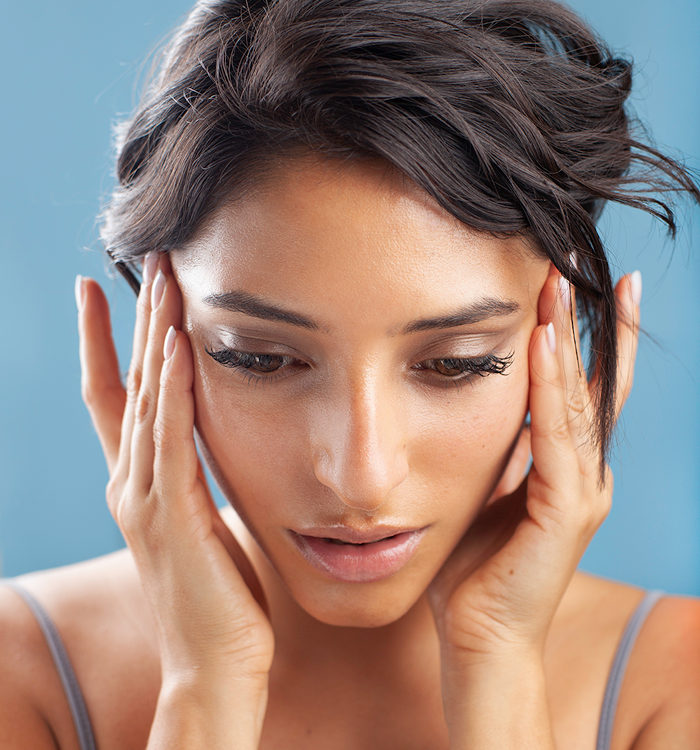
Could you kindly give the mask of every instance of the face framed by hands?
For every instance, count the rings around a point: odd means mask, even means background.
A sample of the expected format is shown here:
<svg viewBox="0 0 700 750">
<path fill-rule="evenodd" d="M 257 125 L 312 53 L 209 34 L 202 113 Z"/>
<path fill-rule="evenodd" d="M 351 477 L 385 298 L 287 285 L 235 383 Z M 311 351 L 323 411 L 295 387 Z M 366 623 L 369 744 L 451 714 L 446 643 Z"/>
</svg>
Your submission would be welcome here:
<svg viewBox="0 0 700 750">
<path fill-rule="evenodd" d="M 256 194 L 222 207 L 187 248 L 172 253 L 173 270 L 183 296 L 183 327 L 191 340 L 195 365 L 196 427 L 211 470 L 255 541 L 302 609 L 328 624 L 371 626 L 395 621 L 416 603 L 496 487 L 528 411 L 528 345 L 538 320 L 537 299 L 551 267 L 523 238 L 502 239 L 474 232 L 455 220 L 410 183 L 382 164 L 366 161 L 341 166 L 313 157 L 287 164 Z M 336 529 L 372 535 L 372 531 L 421 533 L 406 560 L 360 574 L 361 584 L 310 560 L 298 538 Z"/>
</svg>

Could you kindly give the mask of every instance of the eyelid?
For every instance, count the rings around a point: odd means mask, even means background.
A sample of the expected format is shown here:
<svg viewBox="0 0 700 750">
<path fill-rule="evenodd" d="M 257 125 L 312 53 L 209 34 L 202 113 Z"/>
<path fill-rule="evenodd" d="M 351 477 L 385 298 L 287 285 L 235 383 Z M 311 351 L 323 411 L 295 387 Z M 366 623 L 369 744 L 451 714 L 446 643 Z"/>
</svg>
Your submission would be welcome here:
<svg viewBox="0 0 700 750">
<path fill-rule="evenodd" d="M 477 358 L 507 347 L 512 337 L 509 331 L 499 330 L 495 331 L 472 333 L 448 333 L 432 339 L 424 344 L 412 357 L 416 361 L 432 359 L 464 359 Z"/>
<path fill-rule="evenodd" d="M 219 340 L 212 346 L 250 354 L 267 354 L 293 357 L 308 360 L 308 355 L 289 344 L 283 344 L 276 340 L 242 335 L 229 330 L 220 330 L 216 333 Z"/>
</svg>

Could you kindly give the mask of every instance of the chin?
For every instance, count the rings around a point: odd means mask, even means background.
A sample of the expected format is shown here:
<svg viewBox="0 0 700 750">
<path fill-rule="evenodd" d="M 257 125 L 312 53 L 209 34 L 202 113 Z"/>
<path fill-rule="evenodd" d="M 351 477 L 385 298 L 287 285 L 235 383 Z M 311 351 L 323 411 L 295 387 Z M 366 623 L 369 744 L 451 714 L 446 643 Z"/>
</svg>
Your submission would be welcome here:
<svg viewBox="0 0 700 750">
<path fill-rule="evenodd" d="M 389 612 L 381 609 L 377 610 L 349 610 L 345 613 L 339 613 L 333 610 L 329 610 L 318 612 L 307 612 L 318 621 L 326 625 L 343 628 L 358 628 L 369 629 L 389 626 L 401 619 L 408 612 Z"/>
<path fill-rule="evenodd" d="M 305 580 L 306 576 L 280 575 L 289 593 L 299 607 L 316 620 L 329 626 L 359 628 L 379 628 L 391 625 L 407 615 L 424 597 L 430 578 L 423 569 L 414 571 L 402 571 L 383 580 L 370 583 L 340 583 L 332 581 Z"/>
</svg>

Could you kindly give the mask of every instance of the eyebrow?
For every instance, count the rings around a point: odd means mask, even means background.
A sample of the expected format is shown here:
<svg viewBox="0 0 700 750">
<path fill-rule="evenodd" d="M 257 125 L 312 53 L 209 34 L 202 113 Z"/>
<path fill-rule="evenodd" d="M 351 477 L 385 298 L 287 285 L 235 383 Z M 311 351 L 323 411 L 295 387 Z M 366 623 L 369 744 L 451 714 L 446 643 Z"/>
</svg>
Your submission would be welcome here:
<svg viewBox="0 0 700 750">
<path fill-rule="evenodd" d="M 516 314 L 521 308 L 517 302 L 487 297 L 465 306 L 454 313 L 429 319 L 421 319 L 410 322 L 403 328 L 402 333 L 407 334 L 424 331 L 449 328 L 475 324 L 491 318 Z"/>
<path fill-rule="evenodd" d="M 235 291 L 219 294 L 209 295 L 203 299 L 205 304 L 232 312 L 237 312 L 261 319 L 285 323 L 313 331 L 321 330 L 321 326 L 311 319 L 301 314 L 289 311 L 267 301 L 261 297 L 244 291 Z M 451 314 L 428 319 L 420 319 L 409 322 L 400 332 L 404 335 L 423 331 L 443 329 L 475 324 L 491 318 L 515 314 L 521 309 L 517 302 L 492 298 L 484 298 L 462 308 Z"/>
<path fill-rule="evenodd" d="M 202 300 L 208 305 L 233 312 L 238 312 L 261 319 L 282 322 L 317 332 L 321 327 L 309 318 L 297 313 L 293 313 L 268 302 L 261 297 L 242 291 L 235 291 L 226 293 L 210 295 Z"/>
</svg>

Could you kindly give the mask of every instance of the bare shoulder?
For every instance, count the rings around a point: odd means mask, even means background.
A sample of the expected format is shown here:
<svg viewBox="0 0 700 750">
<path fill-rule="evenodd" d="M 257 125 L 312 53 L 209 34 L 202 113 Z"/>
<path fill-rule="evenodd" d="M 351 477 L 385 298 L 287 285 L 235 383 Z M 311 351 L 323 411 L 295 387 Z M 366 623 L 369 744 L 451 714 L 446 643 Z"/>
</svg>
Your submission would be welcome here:
<svg viewBox="0 0 700 750">
<path fill-rule="evenodd" d="M 625 672 L 616 713 L 612 745 L 613 750 L 652 750 L 671 747 L 680 750 L 700 748 L 700 598 L 665 595 L 650 610 L 635 641 Z M 643 590 L 632 586 L 579 573 L 575 585 L 576 595 L 575 600 L 581 622 L 586 622 L 592 636 L 606 646 L 598 651 L 603 654 L 608 670 L 623 631 L 645 594 Z"/>
<path fill-rule="evenodd" d="M 135 729 L 118 726 L 132 710 L 132 716 L 142 715 L 148 723 L 148 705 L 155 702 L 159 686 L 159 667 L 155 637 L 150 612 L 142 592 L 134 564 L 128 552 L 124 551 L 82 563 L 30 574 L 16 579 L 45 609 L 55 624 L 77 676 L 101 747 L 132 746 L 130 740 L 116 746 L 111 738 L 124 739 L 138 729 L 139 721 L 134 722 Z M 34 616 L 20 596 L 9 587 L 0 586 L 0 747 L 77 748 L 77 739 L 68 703 L 45 639 Z M 41 727 L 44 735 L 42 740 L 35 736 Z M 27 719 L 18 723 L 18 712 Z M 125 711 L 115 711 L 113 706 L 122 706 Z M 10 741 L 12 732 L 17 737 Z"/>
<path fill-rule="evenodd" d="M 641 632 L 630 661 L 626 677 L 628 695 L 645 707 L 645 718 L 631 746 L 636 750 L 651 750 L 670 747 L 679 750 L 700 748 L 700 600 L 688 597 L 668 596 L 661 599 L 650 614 Z"/>
<path fill-rule="evenodd" d="M 61 705 L 55 707 L 60 694 L 57 676 L 46 672 L 44 665 L 48 652 L 42 636 L 31 615 L 16 594 L 6 587 L 0 586 L 0 747 L 10 750 L 31 747 L 41 750 L 57 748 L 56 733 L 69 737 L 71 727 L 61 723 Z"/>
</svg>

